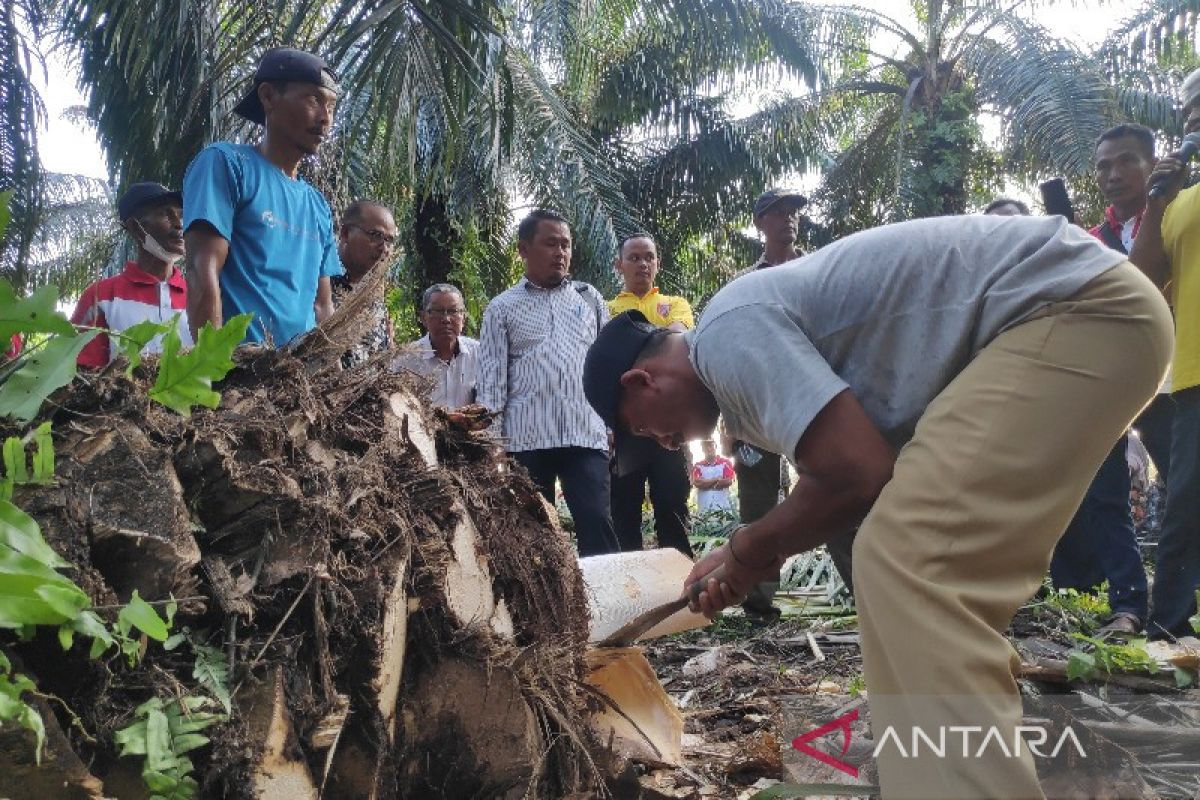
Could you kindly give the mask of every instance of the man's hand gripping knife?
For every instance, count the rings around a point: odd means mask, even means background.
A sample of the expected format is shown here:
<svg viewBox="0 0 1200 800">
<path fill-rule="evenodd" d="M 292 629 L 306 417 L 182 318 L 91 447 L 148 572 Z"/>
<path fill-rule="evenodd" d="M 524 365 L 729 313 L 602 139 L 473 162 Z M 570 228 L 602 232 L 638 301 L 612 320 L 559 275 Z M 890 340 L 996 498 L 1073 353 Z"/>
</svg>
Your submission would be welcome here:
<svg viewBox="0 0 1200 800">
<path fill-rule="evenodd" d="M 761 548 L 747 547 L 744 534 L 739 541 L 739 535 L 748 528 L 753 528 L 753 524 L 738 526 L 725 544 L 715 549 L 695 564 L 685 581 L 685 594 L 697 581 L 701 582 L 702 590 L 697 595 L 693 590 L 689 606 L 691 610 L 712 618 L 722 609 L 740 602 L 753 587 L 764 580 L 776 580 L 784 559 L 777 554 L 760 553 Z"/>
</svg>

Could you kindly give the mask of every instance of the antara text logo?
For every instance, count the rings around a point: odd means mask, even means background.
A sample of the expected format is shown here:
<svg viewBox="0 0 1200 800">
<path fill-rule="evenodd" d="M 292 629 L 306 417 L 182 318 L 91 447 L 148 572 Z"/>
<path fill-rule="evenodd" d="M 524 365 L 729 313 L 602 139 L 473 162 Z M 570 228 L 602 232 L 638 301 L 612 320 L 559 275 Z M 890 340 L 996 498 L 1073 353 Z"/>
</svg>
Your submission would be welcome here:
<svg viewBox="0 0 1200 800">
<path fill-rule="evenodd" d="M 1056 738 L 1041 725 L 1017 726 L 1008 737 L 996 726 L 950 725 L 927 729 L 916 725 L 906 737 L 893 726 L 887 727 L 873 748 L 872 757 L 877 758 L 888 749 L 904 758 L 932 757 L 941 758 L 951 757 L 974 758 L 995 757 L 1020 758 L 1023 747 L 1038 758 L 1056 758 L 1066 748 L 1073 748 L 1080 757 L 1087 757 L 1081 741 L 1069 725 Z M 859 768 L 843 760 L 849 750 L 852 734 L 851 725 L 859 719 L 859 712 L 856 708 L 794 739 L 791 744 L 794 749 L 855 778 L 859 776 Z M 814 747 L 812 742 L 836 731 L 841 733 L 841 753 L 836 756 Z"/>
<path fill-rule="evenodd" d="M 1040 758 L 1056 758 L 1065 747 L 1073 747 L 1080 757 L 1087 758 L 1086 753 L 1078 737 L 1070 726 L 1065 727 L 1049 751 L 1044 750 L 1053 737 L 1043 725 L 1017 726 L 1008 739 L 997 726 L 964 726 L 939 726 L 930 732 L 919 726 L 914 726 L 907 744 L 894 727 L 888 725 L 873 751 L 875 759 L 890 745 L 903 758 L 917 758 L 924 754 L 941 758 L 946 758 L 948 752 L 955 757 L 960 753 L 963 758 L 980 758 L 999 755 L 1009 758 L 1021 758 L 1023 745 L 1033 755 Z"/>
</svg>

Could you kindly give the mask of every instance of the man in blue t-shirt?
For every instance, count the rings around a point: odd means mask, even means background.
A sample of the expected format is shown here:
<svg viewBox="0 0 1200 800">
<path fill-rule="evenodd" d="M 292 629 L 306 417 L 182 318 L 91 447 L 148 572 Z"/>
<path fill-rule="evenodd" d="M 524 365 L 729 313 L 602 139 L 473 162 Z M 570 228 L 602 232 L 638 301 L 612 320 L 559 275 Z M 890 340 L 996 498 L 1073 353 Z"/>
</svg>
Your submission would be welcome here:
<svg viewBox="0 0 1200 800">
<path fill-rule="evenodd" d="M 320 57 L 292 48 L 275 48 L 264 53 L 254 77 L 252 89 L 233 110 L 241 116 L 266 128 L 258 146 L 219 142 L 205 147 L 189 166 L 183 183 L 187 260 L 188 314 L 194 335 L 207 321 L 219 327 L 225 319 L 248 311 L 254 314 L 246 340 L 284 345 L 332 313 L 330 277 L 341 274 L 330 206 L 319 192 L 296 175 L 302 158 L 315 154 L 329 132 L 339 89 L 332 72 Z"/>
</svg>

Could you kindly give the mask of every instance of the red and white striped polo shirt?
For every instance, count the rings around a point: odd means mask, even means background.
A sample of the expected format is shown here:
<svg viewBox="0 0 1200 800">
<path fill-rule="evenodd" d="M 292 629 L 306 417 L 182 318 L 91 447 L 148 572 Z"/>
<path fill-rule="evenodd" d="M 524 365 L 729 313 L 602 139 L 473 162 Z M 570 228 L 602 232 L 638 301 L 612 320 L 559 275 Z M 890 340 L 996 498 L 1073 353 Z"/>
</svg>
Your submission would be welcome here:
<svg viewBox="0 0 1200 800">
<path fill-rule="evenodd" d="M 73 324 L 101 327 L 119 332 L 143 321 L 166 322 L 179 313 L 178 330 L 184 347 L 190 347 L 193 343 L 187 320 L 186 283 L 180 271 L 175 267 L 167 281 L 162 281 L 139 268 L 135 261 L 128 261 L 122 274 L 101 280 L 89 286 L 82 295 L 71 318 Z M 102 333 L 95 338 L 81 352 L 77 360 L 80 366 L 97 368 L 106 366 L 117 353 L 110 347 L 109 338 Z M 143 347 L 143 353 L 159 353 L 162 349 L 161 335 Z"/>
</svg>

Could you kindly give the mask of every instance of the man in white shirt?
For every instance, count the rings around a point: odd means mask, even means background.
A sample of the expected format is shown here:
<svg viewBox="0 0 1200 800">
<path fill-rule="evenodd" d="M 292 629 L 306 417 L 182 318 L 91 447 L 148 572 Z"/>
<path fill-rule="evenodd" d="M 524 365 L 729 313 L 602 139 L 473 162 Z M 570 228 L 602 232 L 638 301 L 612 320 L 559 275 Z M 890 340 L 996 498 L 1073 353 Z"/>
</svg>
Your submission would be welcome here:
<svg viewBox="0 0 1200 800">
<path fill-rule="evenodd" d="M 404 351 L 392 364 L 395 369 L 403 368 L 435 380 L 429 397 L 433 405 L 451 409 L 460 408 L 473 403 L 478 369 L 478 340 L 462 335 L 466 311 L 461 291 L 451 284 L 439 283 L 428 287 L 422 295 L 420 319 L 427 332 L 425 336 L 407 345 Z"/>
</svg>

